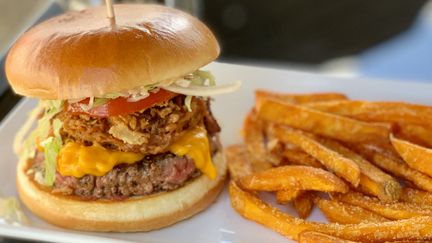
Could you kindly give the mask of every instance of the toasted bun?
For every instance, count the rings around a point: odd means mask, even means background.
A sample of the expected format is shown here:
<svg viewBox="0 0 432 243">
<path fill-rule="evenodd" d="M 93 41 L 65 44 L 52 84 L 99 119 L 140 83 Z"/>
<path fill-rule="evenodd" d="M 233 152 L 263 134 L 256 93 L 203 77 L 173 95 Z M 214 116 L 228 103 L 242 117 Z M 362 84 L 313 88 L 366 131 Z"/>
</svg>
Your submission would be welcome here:
<svg viewBox="0 0 432 243">
<path fill-rule="evenodd" d="M 87 97 L 100 97 L 108 93 L 116 93 L 129 90 L 143 86 L 176 79 L 194 71 L 214 60 L 219 54 L 219 46 L 214 36 L 208 28 L 196 18 L 178 10 L 158 5 L 115 5 L 116 24 L 111 26 L 104 7 L 93 8 L 78 12 L 71 12 L 50 19 L 34 27 L 22 35 L 10 50 L 6 60 L 6 75 L 14 91 L 19 94 L 44 99 L 77 99 Z"/>
<path fill-rule="evenodd" d="M 19 163 L 17 171 L 17 185 L 20 197 L 22 201 L 33 213 L 51 223 L 66 228 L 88 231 L 123 232 L 148 231 L 161 228 L 175 223 L 188 218 L 206 208 L 212 203 L 223 188 L 226 175 L 226 162 L 221 152 L 214 156 L 213 160 L 219 173 L 217 179 L 212 180 L 203 175 L 195 179 L 184 186 L 173 191 L 161 193 L 152 196 L 132 198 L 124 201 L 110 201 L 106 200 L 92 201 L 83 201 L 69 197 L 54 195 L 38 186 L 25 173 L 29 161 L 23 161 Z"/>
</svg>

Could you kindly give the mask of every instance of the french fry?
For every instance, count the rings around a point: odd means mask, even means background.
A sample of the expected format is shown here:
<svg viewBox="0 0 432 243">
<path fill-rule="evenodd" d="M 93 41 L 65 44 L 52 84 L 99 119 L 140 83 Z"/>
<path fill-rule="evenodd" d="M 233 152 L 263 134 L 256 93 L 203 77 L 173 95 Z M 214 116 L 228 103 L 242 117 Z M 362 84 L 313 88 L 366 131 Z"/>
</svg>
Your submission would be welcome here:
<svg viewBox="0 0 432 243">
<path fill-rule="evenodd" d="M 417 217 L 404 220 L 392 221 L 380 223 L 369 223 L 342 225 L 333 223 L 329 224 L 310 222 L 288 215 L 262 201 L 251 193 L 242 190 L 237 186 L 235 182 L 231 181 L 229 188 L 229 193 L 232 207 L 241 215 L 245 218 L 249 219 L 268 227 L 285 236 L 292 239 L 297 240 L 301 232 L 308 231 L 315 231 L 331 235 L 345 239 L 364 242 L 378 242 L 402 240 L 408 239 L 413 240 L 420 239 L 428 239 L 432 238 L 432 217 L 427 216 L 421 217 Z"/>
<path fill-rule="evenodd" d="M 239 182 L 242 187 L 249 190 L 270 191 L 275 191 L 288 190 L 294 188 L 301 190 L 310 190 L 326 192 L 348 192 L 348 186 L 339 178 L 330 172 L 320 169 L 304 166 L 281 166 L 240 178 Z"/>
<path fill-rule="evenodd" d="M 293 199 L 293 206 L 300 218 L 305 219 L 309 216 L 313 208 L 314 203 L 313 202 L 313 196 L 314 196 L 312 192 L 307 191 L 302 193 L 297 197 Z"/>
<path fill-rule="evenodd" d="M 347 116 L 357 119 L 368 121 L 385 122 L 404 122 L 413 124 L 429 126 L 432 119 L 432 107 L 423 105 L 413 104 L 401 102 L 375 102 L 365 101 L 343 100 L 338 101 L 331 101 L 307 104 L 308 107 L 322 111 L 340 115 Z"/>
<path fill-rule="evenodd" d="M 276 192 L 276 199 L 279 204 L 286 204 L 292 201 L 296 198 L 302 193 L 304 192 L 304 191 L 296 189 L 297 188 L 291 188 L 287 189 L 279 191 Z"/>
<path fill-rule="evenodd" d="M 396 201 L 399 199 L 401 192 L 401 186 L 398 181 L 391 176 L 385 173 L 365 159 L 361 156 L 339 143 L 328 139 L 320 139 L 319 141 L 324 145 L 329 148 L 349 159 L 355 162 L 359 167 L 361 172 L 359 185 L 361 190 L 368 194 L 379 197 L 383 201 Z"/>
<path fill-rule="evenodd" d="M 232 179 L 237 180 L 247 175 L 249 175 L 253 173 L 254 172 L 249 158 L 248 153 L 244 145 L 240 144 L 236 144 L 230 146 L 225 149 L 225 154 L 227 161 L 228 170 Z"/>
<path fill-rule="evenodd" d="M 301 243 L 318 243 L 316 242 L 323 243 L 358 243 L 358 241 L 354 241 L 346 240 L 329 235 L 313 231 L 306 231 L 301 233 L 300 233 L 298 242 Z"/>
<path fill-rule="evenodd" d="M 375 165 L 388 172 L 398 177 L 403 178 L 414 184 L 415 186 L 419 188 L 427 191 L 432 192 L 432 178 L 410 167 L 403 161 L 398 157 L 395 156 L 390 153 L 386 153 L 369 145 L 357 145 L 356 151 L 361 151 L 361 153 L 369 158 Z"/>
<path fill-rule="evenodd" d="M 384 217 L 391 219 L 404 219 L 421 216 L 432 216 L 432 207 L 422 206 L 401 202 L 386 203 L 378 200 L 377 198 L 373 198 L 356 192 L 348 192 L 350 193 L 340 194 L 334 195 L 334 198 L 340 201 L 353 205 L 361 207 L 376 213 Z"/>
<path fill-rule="evenodd" d="M 397 125 L 396 136 L 406 140 L 411 141 L 417 144 L 428 147 L 432 147 L 432 129 L 429 127 L 418 125 L 407 123 L 398 123 Z"/>
<path fill-rule="evenodd" d="M 269 132 L 275 134 L 275 136 L 278 136 L 281 141 L 291 143 L 299 147 L 307 153 L 319 161 L 327 168 L 332 171 L 337 175 L 343 178 L 349 182 L 355 187 L 357 187 L 360 181 L 360 169 L 358 165 L 354 162 L 326 147 L 320 143 L 312 136 L 297 130 L 292 129 L 288 127 L 278 125 L 274 125 L 269 127 Z"/>
<path fill-rule="evenodd" d="M 283 153 L 284 158 L 288 161 L 288 164 L 310 166 L 316 168 L 324 168 L 324 166 L 317 160 L 313 157 L 306 153 L 302 151 L 294 150 L 285 150 Z"/>
<path fill-rule="evenodd" d="M 273 122 L 290 126 L 320 135 L 347 142 L 352 142 L 354 143 L 375 140 L 380 141 L 389 139 L 388 138 L 390 127 L 382 124 L 373 124 L 360 121 L 315 110 L 295 104 L 284 103 L 268 99 L 270 100 L 264 100 L 257 108 L 257 113 L 259 118 L 269 122 Z"/>
<path fill-rule="evenodd" d="M 244 142 L 250 155 L 252 165 L 256 171 L 260 171 L 268 169 L 272 167 L 272 164 L 278 165 L 280 161 L 277 159 L 268 152 L 265 145 L 266 141 L 264 134 L 262 122 L 256 119 L 256 115 L 252 110 L 247 116 L 243 124 L 243 134 Z"/>
<path fill-rule="evenodd" d="M 334 199 L 330 200 L 323 199 L 318 197 L 314 202 L 325 216 L 329 220 L 327 221 L 342 224 L 355 224 L 369 222 L 376 222 L 374 223 L 390 221 L 390 220 L 380 215 L 368 210 L 361 207 L 345 203 Z"/>
<path fill-rule="evenodd" d="M 400 199 L 401 201 L 409 203 L 413 203 L 423 205 L 428 205 L 432 206 L 432 193 L 415 189 L 413 188 L 412 188 L 407 187 L 403 188 L 402 193 Z"/>
<path fill-rule="evenodd" d="M 430 240 L 399 240 L 395 241 L 387 241 L 384 243 L 421 243 L 430 242 Z"/>
<path fill-rule="evenodd" d="M 284 102 L 299 104 L 305 104 L 315 102 L 329 101 L 336 100 L 345 100 L 347 99 L 346 95 L 339 93 L 324 93 L 302 94 L 293 94 L 279 93 L 270 91 L 262 90 L 255 90 L 256 103 L 258 104 L 262 103 L 265 99 L 274 99 L 279 101 Z"/>
<path fill-rule="evenodd" d="M 403 159 L 410 167 L 419 171 L 427 175 L 432 176 L 432 150 L 400 139 L 396 138 L 392 135 L 390 135 L 390 140 L 392 144 L 395 149 Z"/>
</svg>

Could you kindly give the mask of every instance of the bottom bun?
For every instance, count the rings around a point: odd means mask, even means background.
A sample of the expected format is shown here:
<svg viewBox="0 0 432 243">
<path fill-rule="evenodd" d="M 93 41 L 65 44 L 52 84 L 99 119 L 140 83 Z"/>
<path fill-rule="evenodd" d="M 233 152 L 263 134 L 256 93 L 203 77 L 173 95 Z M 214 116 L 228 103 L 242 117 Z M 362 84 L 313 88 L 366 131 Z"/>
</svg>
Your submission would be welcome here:
<svg viewBox="0 0 432 243">
<path fill-rule="evenodd" d="M 33 213 L 52 224 L 62 227 L 76 230 L 110 232 L 125 232 L 148 231 L 161 228 L 191 217 L 208 207 L 216 198 L 223 188 L 226 175 L 226 162 L 222 153 L 218 153 L 212 158 L 219 174 L 214 181 L 203 175 L 189 182 L 182 187 L 175 190 L 142 197 L 136 197 L 121 201 L 101 200 L 86 201 L 71 197 L 53 194 L 39 186 L 25 174 L 29 161 L 21 161 L 18 166 L 17 173 L 17 186 L 21 200 Z"/>
</svg>

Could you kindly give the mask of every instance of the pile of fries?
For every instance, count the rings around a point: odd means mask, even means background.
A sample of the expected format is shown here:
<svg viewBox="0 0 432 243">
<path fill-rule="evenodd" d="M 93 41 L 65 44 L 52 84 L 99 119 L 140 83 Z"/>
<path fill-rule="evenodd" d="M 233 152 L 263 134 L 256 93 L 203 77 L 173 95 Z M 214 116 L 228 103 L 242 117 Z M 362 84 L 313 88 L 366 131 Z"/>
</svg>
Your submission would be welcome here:
<svg viewBox="0 0 432 243">
<path fill-rule="evenodd" d="M 231 203 L 234 209 L 244 217 L 266 226 L 287 237 L 302 242 L 421 242 L 432 239 L 432 148 L 432 107 L 428 106 L 398 102 L 377 102 L 349 100 L 344 94 L 334 93 L 306 94 L 287 94 L 258 90 L 256 94 L 256 104 L 246 117 L 243 127 L 244 144 L 232 145 L 226 149 L 229 170 L 232 179 L 229 188 Z M 292 204 L 299 217 L 291 216 L 280 209 L 260 199 L 260 192 L 273 192 L 278 204 Z M 329 223 L 310 222 L 306 220 L 315 205 L 322 211 Z"/>
</svg>

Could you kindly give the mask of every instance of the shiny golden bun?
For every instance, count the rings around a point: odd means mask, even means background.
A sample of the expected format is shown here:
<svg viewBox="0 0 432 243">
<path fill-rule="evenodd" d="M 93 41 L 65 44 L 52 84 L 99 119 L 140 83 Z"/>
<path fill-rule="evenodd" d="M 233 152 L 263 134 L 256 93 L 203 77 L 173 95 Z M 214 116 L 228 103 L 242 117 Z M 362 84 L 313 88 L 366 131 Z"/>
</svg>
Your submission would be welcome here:
<svg viewBox="0 0 432 243">
<path fill-rule="evenodd" d="M 41 218 L 55 225 L 62 227 L 76 230 L 110 232 L 124 232 L 147 231 L 161 228 L 175 223 L 188 218 L 198 213 L 208 207 L 216 198 L 223 188 L 226 175 L 226 163 L 222 153 L 218 153 L 213 159 L 219 173 L 217 179 L 212 180 L 203 175 L 199 177 L 182 187 L 173 191 L 161 193 L 151 196 L 134 198 L 121 201 L 83 201 L 53 194 L 40 188 L 27 176 L 25 171 L 28 166 L 28 161 L 19 162 L 17 174 L 17 186 L 20 198 L 25 205 L 35 214 Z"/>
<path fill-rule="evenodd" d="M 21 36 L 11 49 L 6 60 L 6 71 L 7 77 L 14 91 L 19 94 L 44 99 L 77 99 L 87 97 L 100 97 L 108 93 L 116 93 L 133 89 L 142 86 L 153 84 L 178 78 L 192 72 L 214 60 L 219 54 L 219 46 L 214 36 L 208 28 L 196 18 L 178 10 L 158 5 L 115 5 L 116 25 L 111 25 L 106 15 L 105 7 L 93 8 L 78 12 L 70 12 L 50 19 L 32 28 Z"/>
</svg>

